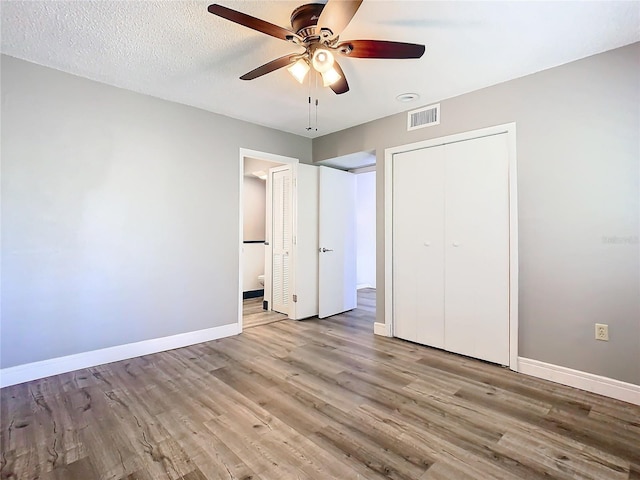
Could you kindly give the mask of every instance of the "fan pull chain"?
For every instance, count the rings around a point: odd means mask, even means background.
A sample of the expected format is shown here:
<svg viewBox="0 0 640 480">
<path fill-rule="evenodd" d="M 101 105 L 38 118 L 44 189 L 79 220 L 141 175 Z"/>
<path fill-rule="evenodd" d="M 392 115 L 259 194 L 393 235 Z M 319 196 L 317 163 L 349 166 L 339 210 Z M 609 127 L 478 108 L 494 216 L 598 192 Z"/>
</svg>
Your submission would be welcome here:
<svg viewBox="0 0 640 480">
<path fill-rule="evenodd" d="M 314 130 L 314 127 L 312 125 L 312 102 L 314 95 L 315 97 L 315 131 L 318 131 L 318 109 L 319 101 L 317 97 L 318 83 L 318 76 L 314 74 L 315 81 L 315 85 L 312 92 L 311 78 L 311 74 L 309 77 L 309 84 L 308 107 L 308 125 L 305 130 L 309 131 Z"/>
<path fill-rule="evenodd" d="M 311 112 L 312 94 L 311 79 L 311 75 L 308 75 L 308 125 L 306 128 L 307 132 L 308 131 L 312 130 L 311 121 Z"/>
<path fill-rule="evenodd" d="M 315 94 L 315 131 L 318 131 L 318 79 L 319 75 L 317 72 L 314 76 L 315 82 L 314 92 Z"/>
<path fill-rule="evenodd" d="M 318 130 L 318 73 L 316 73 L 313 77 L 314 81 L 315 79 L 315 84 L 313 89 L 313 93 L 315 93 L 316 101 L 316 133 Z"/>
</svg>

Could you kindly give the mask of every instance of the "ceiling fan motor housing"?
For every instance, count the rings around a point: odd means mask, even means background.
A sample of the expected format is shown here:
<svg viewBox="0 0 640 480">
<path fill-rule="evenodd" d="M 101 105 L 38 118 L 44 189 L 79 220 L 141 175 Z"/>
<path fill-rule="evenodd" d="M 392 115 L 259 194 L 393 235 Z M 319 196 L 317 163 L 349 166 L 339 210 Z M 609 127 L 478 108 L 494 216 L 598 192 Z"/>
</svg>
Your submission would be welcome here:
<svg viewBox="0 0 640 480">
<path fill-rule="evenodd" d="M 306 4 L 299 7 L 294 10 L 291 15 L 291 23 L 294 32 L 303 39 L 319 35 L 321 33 L 316 31 L 316 26 L 321 13 L 325 6 L 324 4 L 312 3 L 314 4 Z"/>
</svg>

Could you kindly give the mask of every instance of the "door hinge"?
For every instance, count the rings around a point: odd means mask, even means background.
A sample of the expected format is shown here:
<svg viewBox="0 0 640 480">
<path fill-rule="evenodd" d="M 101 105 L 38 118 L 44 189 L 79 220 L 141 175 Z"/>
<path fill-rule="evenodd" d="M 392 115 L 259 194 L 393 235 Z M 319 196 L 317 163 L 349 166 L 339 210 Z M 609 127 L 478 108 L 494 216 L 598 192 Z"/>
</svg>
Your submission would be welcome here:
<svg viewBox="0 0 640 480">
<path fill-rule="evenodd" d="M 292 182 L 294 187 L 298 186 L 297 185 L 297 178 L 295 177 L 293 177 Z"/>
<path fill-rule="evenodd" d="M 297 301 L 297 294 L 293 294 L 293 302 L 296 303 Z"/>
<path fill-rule="evenodd" d="M 297 236 L 294 235 L 293 238 L 293 244 L 296 245 L 297 245 Z"/>
</svg>

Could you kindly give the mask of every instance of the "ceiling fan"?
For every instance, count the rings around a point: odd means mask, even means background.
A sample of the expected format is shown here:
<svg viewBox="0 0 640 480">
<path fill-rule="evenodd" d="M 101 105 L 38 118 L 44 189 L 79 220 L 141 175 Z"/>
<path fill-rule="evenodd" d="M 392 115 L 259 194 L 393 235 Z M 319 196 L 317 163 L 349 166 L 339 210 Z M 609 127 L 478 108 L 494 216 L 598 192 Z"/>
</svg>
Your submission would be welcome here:
<svg viewBox="0 0 640 480">
<path fill-rule="evenodd" d="M 343 71 L 335 59 L 335 54 L 353 58 L 402 59 L 419 58 L 424 54 L 425 46 L 417 44 L 378 40 L 358 40 L 340 41 L 339 36 L 354 16 L 363 0 L 329 0 L 326 4 L 314 3 L 303 5 L 295 9 L 291 15 L 292 30 L 287 29 L 218 4 L 213 4 L 208 7 L 209 12 L 236 23 L 283 40 L 291 42 L 305 49 L 304 53 L 295 53 L 284 56 L 267 63 L 241 76 L 241 80 L 251 80 L 287 66 L 289 71 L 301 84 L 311 67 L 321 75 L 324 86 L 328 86 L 337 94 L 343 94 L 350 90 Z"/>
</svg>

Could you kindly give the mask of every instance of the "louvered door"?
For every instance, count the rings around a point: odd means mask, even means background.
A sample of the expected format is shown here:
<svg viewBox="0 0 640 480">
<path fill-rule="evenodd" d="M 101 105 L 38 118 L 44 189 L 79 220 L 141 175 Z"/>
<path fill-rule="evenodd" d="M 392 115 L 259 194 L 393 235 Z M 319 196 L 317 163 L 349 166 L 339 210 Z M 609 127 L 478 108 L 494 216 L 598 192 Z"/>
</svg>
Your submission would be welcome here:
<svg viewBox="0 0 640 480">
<path fill-rule="evenodd" d="M 272 310 L 288 315 L 290 302 L 290 263 L 292 212 L 292 174 L 291 167 L 278 167 L 270 170 L 271 179 L 272 205 L 273 212 L 271 234 L 272 256 Z"/>
</svg>

